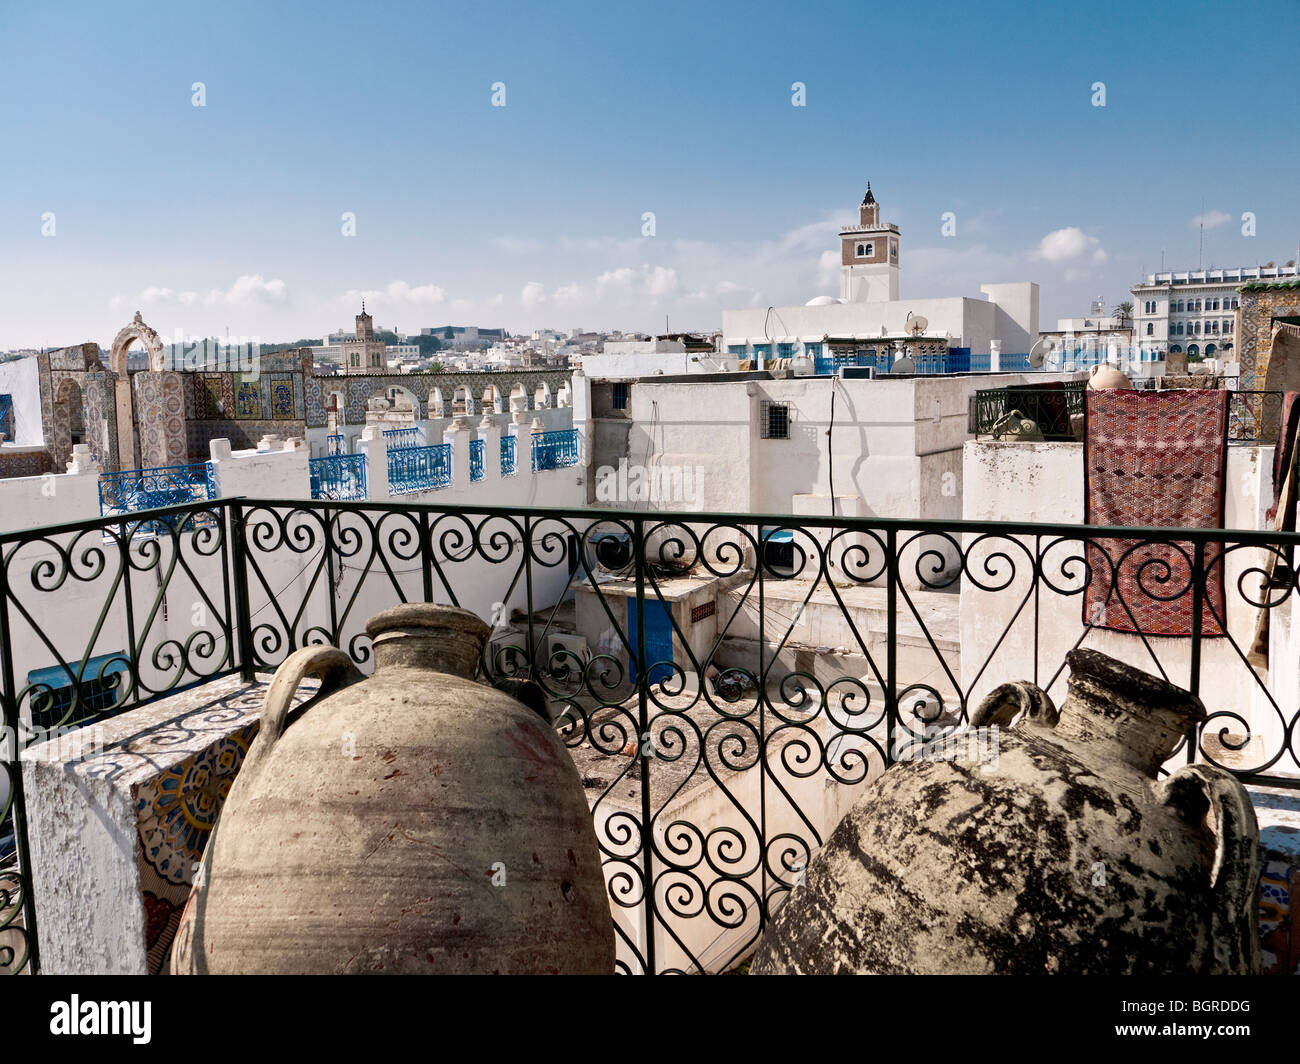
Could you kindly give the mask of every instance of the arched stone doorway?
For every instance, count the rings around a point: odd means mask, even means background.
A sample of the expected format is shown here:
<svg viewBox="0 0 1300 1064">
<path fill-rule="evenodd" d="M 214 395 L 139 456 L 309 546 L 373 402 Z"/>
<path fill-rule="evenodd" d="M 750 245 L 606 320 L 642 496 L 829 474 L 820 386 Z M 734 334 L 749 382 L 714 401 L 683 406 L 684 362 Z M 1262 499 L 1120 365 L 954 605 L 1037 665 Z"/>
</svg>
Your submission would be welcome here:
<svg viewBox="0 0 1300 1064">
<path fill-rule="evenodd" d="M 156 331 L 143 322 L 141 314 L 137 310 L 132 322 L 117 333 L 110 349 L 110 371 L 123 377 L 127 375 L 127 357 L 130 347 L 137 341 L 143 345 L 149 356 L 149 370 L 154 371 L 166 370 L 164 346 Z"/>
<path fill-rule="evenodd" d="M 138 310 L 131 323 L 118 332 L 111 345 L 109 363 L 114 379 L 114 395 L 118 435 L 118 469 L 184 464 L 188 458 L 182 375 L 166 366 L 164 345 L 155 330 L 144 323 Z M 138 341 L 148 353 L 149 369 L 132 374 L 127 370 L 128 350 Z"/>
</svg>

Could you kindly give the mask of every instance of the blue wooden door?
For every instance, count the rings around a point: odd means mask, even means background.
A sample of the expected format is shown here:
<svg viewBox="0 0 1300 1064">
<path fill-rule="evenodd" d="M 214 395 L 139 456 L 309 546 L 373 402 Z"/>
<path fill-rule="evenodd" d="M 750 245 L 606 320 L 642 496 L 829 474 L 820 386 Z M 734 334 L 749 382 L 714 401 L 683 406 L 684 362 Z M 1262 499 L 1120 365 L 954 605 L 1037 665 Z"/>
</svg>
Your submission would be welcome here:
<svg viewBox="0 0 1300 1064">
<path fill-rule="evenodd" d="M 655 662 L 673 662 L 672 629 L 668 604 L 656 598 L 647 598 L 644 602 L 645 630 L 645 660 L 649 665 L 648 682 L 653 684 L 661 681 L 672 675 L 672 669 L 666 664 L 654 664 Z M 629 641 L 635 654 L 638 643 L 638 627 L 636 597 L 628 597 L 627 602 L 628 628 Z M 638 675 L 635 655 L 630 663 L 629 678 L 636 683 Z"/>
</svg>

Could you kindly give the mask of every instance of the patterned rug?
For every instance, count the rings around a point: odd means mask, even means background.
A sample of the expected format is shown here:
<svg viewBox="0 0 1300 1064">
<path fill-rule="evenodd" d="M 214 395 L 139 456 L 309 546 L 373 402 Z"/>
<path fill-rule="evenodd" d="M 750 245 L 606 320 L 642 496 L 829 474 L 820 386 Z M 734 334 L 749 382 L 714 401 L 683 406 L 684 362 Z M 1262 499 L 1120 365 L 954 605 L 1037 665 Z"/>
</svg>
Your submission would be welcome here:
<svg viewBox="0 0 1300 1064">
<path fill-rule="evenodd" d="M 1188 390 L 1163 391 L 1101 390 L 1086 392 L 1087 425 L 1084 450 L 1086 523 L 1096 526 L 1222 528 L 1229 397 L 1225 390 Z M 1187 636 L 1192 632 L 1193 594 L 1190 579 L 1193 545 L 1187 542 L 1142 546 L 1132 539 L 1101 539 L 1087 543 L 1086 556 L 1091 572 L 1083 604 L 1084 623 L 1112 630 L 1146 635 Z M 1224 587 L 1219 544 L 1205 545 L 1206 585 L 1201 620 L 1203 636 L 1223 635 L 1218 618 L 1224 617 Z"/>
</svg>

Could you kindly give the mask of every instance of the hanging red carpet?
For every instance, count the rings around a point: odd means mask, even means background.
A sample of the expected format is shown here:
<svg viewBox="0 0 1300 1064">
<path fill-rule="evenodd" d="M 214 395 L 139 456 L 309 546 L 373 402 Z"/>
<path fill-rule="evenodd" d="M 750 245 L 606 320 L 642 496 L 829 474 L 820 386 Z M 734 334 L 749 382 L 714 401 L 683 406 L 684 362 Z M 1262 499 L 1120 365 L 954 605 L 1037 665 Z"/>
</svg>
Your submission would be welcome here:
<svg viewBox="0 0 1300 1064">
<path fill-rule="evenodd" d="M 1229 394 L 1223 390 L 1090 390 L 1086 393 L 1087 425 L 1084 450 L 1086 523 L 1099 526 L 1213 528 L 1223 527 Z M 1143 635 L 1189 636 L 1193 629 L 1193 593 L 1190 575 L 1194 546 L 1187 542 L 1148 546 L 1128 539 L 1101 539 L 1087 543 L 1086 556 L 1091 571 L 1084 597 L 1084 621 L 1098 627 Z M 1223 635 L 1224 591 L 1220 543 L 1205 544 L 1206 587 L 1202 603 L 1201 632 L 1207 636 Z"/>
</svg>

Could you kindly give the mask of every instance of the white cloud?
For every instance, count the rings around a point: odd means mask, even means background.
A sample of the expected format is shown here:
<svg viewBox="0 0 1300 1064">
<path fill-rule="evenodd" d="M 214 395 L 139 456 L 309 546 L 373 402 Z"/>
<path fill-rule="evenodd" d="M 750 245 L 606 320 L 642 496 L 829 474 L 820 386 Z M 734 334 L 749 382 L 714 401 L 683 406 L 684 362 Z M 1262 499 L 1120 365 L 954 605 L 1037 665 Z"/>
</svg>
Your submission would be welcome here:
<svg viewBox="0 0 1300 1064">
<path fill-rule="evenodd" d="M 1052 231 L 1042 238 L 1033 257 L 1040 260 L 1060 264 L 1073 264 L 1089 259 L 1096 264 L 1106 260 L 1107 256 L 1098 239 L 1090 236 L 1077 227 L 1072 226 Z"/>
<path fill-rule="evenodd" d="M 396 306 L 425 306 L 441 304 L 447 301 L 447 293 L 443 288 L 430 284 L 414 286 L 403 280 L 394 280 L 383 289 L 359 290 L 351 289 L 341 298 L 350 305 L 363 299 L 369 304 Z"/>
<path fill-rule="evenodd" d="M 287 303 L 289 297 L 284 280 L 276 279 L 268 281 L 260 274 L 240 275 L 228 289 L 211 289 L 206 295 L 192 290 L 179 291 L 163 286 L 148 286 L 133 299 L 129 297 L 116 297 L 109 303 L 114 309 L 134 304 L 144 306 L 208 306 L 249 306 Z"/>
<path fill-rule="evenodd" d="M 597 277 L 595 287 L 597 297 L 602 298 L 611 295 L 629 294 L 660 298 L 670 295 L 677 289 L 678 277 L 676 268 L 643 264 L 638 268 L 624 266 L 604 272 Z"/>
<path fill-rule="evenodd" d="M 541 282 L 531 281 L 523 286 L 520 298 L 521 304 L 526 307 L 534 307 L 546 302 L 545 287 Z"/>
<path fill-rule="evenodd" d="M 1193 218 L 1190 223 L 1190 227 L 1196 229 L 1202 224 L 1206 230 L 1216 228 L 1232 220 L 1232 216 L 1224 212 L 1216 210 L 1211 210 Z"/>
<path fill-rule="evenodd" d="M 842 262 L 841 254 L 838 250 L 829 249 L 822 252 L 818 261 L 818 282 L 821 287 L 828 288 L 837 288 L 841 270 Z"/>
<path fill-rule="evenodd" d="M 586 293 L 581 285 L 575 283 L 562 286 L 556 289 L 552 299 L 556 305 L 569 306 L 581 303 L 586 297 Z"/>
<path fill-rule="evenodd" d="M 208 298 L 215 304 L 245 305 L 257 303 L 284 303 L 287 299 L 287 289 L 284 281 L 279 279 L 267 281 L 260 274 L 240 276 L 230 288 L 223 293 L 213 289 Z"/>
</svg>

